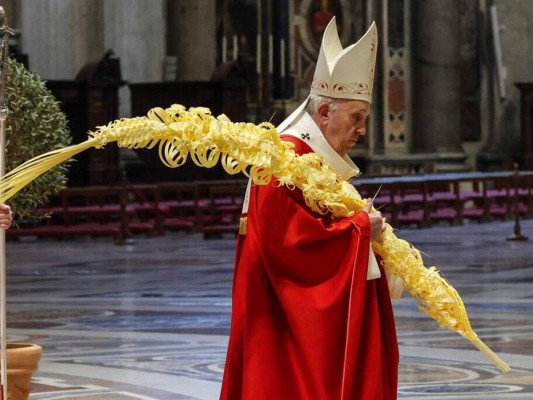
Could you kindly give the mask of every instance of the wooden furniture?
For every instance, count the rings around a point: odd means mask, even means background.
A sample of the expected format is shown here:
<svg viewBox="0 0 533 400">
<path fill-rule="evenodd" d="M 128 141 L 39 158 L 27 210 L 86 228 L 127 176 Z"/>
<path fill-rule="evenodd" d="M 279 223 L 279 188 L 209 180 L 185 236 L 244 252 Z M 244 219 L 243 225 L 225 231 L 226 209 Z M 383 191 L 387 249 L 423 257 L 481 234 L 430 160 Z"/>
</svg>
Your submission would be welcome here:
<svg viewBox="0 0 533 400">
<path fill-rule="evenodd" d="M 355 179 L 353 183 L 364 198 L 372 198 L 379 187 L 381 189 L 375 200 L 375 208 L 382 207 L 382 212 L 395 227 L 414 224 L 420 227 L 430 227 L 434 222 L 447 221 L 453 224 L 462 224 L 465 219 L 474 219 L 484 223 L 494 218 L 507 219 L 512 218 L 515 193 L 519 193 L 518 202 L 522 215 L 529 216 L 533 211 L 531 205 L 531 181 L 533 177 L 533 171 L 519 171 L 517 192 L 513 188 L 514 171 L 504 172 L 486 172 L 430 174 Z"/>
<path fill-rule="evenodd" d="M 121 80 L 119 60 L 112 57 L 112 52 L 107 52 L 101 61 L 89 64 L 82 68 L 74 80 L 49 80 L 44 83 L 59 102 L 67 117 L 72 136 L 72 144 L 76 144 L 87 140 L 89 131 L 101 125 L 105 125 L 118 118 L 118 89 L 125 83 Z M 107 146 L 103 149 L 90 149 L 76 156 L 75 161 L 69 166 L 69 186 L 98 185 L 114 184 L 122 179 L 118 146 Z"/>
<path fill-rule="evenodd" d="M 189 182 L 162 182 L 154 184 L 133 184 L 125 182 L 110 186 L 101 185 L 78 188 L 67 188 L 58 195 L 55 201 L 41 210 L 52 214 L 50 218 L 35 226 L 14 227 L 6 232 L 9 237 L 26 235 L 67 237 L 74 235 L 102 235 L 113 236 L 119 242 L 135 235 L 161 235 L 170 230 L 203 233 L 205 238 L 215 238 L 226 233 L 237 234 L 245 192 L 248 181 L 244 179 L 224 179 Z M 363 198 L 372 198 L 377 193 L 375 204 L 394 228 L 411 225 L 421 228 L 442 222 L 458 225 L 467 220 L 485 222 L 498 218 L 503 220 L 515 217 L 517 212 L 521 218 L 533 218 L 533 171 L 515 172 L 430 174 L 414 176 L 366 178 L 355 179 L 354 184 Z"/>
<path fill-rule="evenodd" d="M 79 187 L 67 188 L 60 192 L 55 198 L 51 199 L 50 205 L 42 207 L 39 211 L 50 215 L 50 219 L 46 219 L 37 225 L 23 225 L 19 227 L 14 227 L 7 232 L 7 236 L 36 236 L 40 237 L 49 236 L 61 238 L 83 235 L 98 236 L 112 236 L 118 241 L 122 241 L 131 235 L 128 226 L 128 213 L 132 212 L 127 207 L 127 199 L 126 194 L 120 186 L 100 186 Z"/>
<path fill-rule="evenodd" d="M 222 82 L 198 81 L 173 81 L 167 82 L 131 83 L 128 85 L 131 92 L 131 112 L 132 116 L 144 116 L 152 107 L 159 107 L 166 108 L 174 104 L 181 104 L 187 107 L 201 106 L 210 108 L 213 114 L 217 115 L 222 112 L 223 104 L 223 86 Z"/>
<path fill-rule="evenodd" d="M 208 222 L 203 217 L 204 210 L 209 206 L 205 194 L 201 193 L 203 188 L 196 182 L 181 182 L 175 181 L 173 182 L 161 182 L 157 184 L 159 189 L 160 197 L 159 207 L 163 214 L 163 225 L 164 229 L 173 230 L 185 230 L 188 232 L 201 230 L 203 226 L 204 222 Z"/>
<path fill-rule="evenodd" d="M 181 104 L 187 107 L 193 107 L 200 106 L 209 108 L 214 116 L 224 113 L 231 119 L 237 121 L 242 121 L 245 104 L 244 98 L 245 88 L 241 86 L 229 85 L 222 81 L 173 81 L 169 82 L 157 82 L 129 84 L 131 95 L 131 116 L 144 116 L 151 108 L 158 107 L 166 108 L 174 104 Z M 139 168 L 137 173 L 128 167 L 128 176 L 133 175 L 131 179 L 139 182 L 150 183 L 165 181 L 188 181 L 217 180 L 224 179 L 226 174 L 219 165 L 213 168 L 200 168 L 189 160 L 186 164 L 176 169 L 167 168 L 162 164 L 157 151 L 145 149 L 136 149 L 136 153 L 142 161 L 143 165 Z"/>
<path fill-rule="evenodd" d="M 224 182 L 213 185 L 209 185 L 208 189 L 209 193 L 209 200 L 208 211 L 211 217 L 210 224 L 204 224 L 202 231 L 206 239 L 219 236 L 224 233 L 229 233 L 238 234 L 244 198 L 246 192 L 247 180 L 240 182 L 226 183 Z"/>
</svg>

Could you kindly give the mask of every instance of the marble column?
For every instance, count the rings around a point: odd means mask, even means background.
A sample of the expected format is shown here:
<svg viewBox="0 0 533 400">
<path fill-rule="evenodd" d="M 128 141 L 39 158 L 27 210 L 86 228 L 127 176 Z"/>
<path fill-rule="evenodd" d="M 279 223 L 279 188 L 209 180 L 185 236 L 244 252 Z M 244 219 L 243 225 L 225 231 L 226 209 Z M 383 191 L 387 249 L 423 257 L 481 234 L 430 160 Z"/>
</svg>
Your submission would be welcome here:
<svg viewBox="0 0 533 400">
<path fill-rule="evenodd" d="M 411 111 L 409 107 L 409 95 L 407 82 L 412 78 L 408 74 L 410 66 L 409 30 L 405 28 L 410 26 L 408 8 L 405 0 L 387 0 L 386 5 L 386 24 L 383 24 L 383 35 L 380 39 L 384 61 L 384 74 L 385 80 L 383 84 L 384 94 L 384 130 L 383 144 L 386 154 L 395 155 L 408 153 L 408 144 L 410 140 L 410 125 Z"/>
<path fill-rule="evenodd" d="M 458 0 L 449 0 L 444 7 L 441 0 L 411 0 L 412 21 L 413 107 L 413 135 L 412 150 L 416 153 L 434 154 L 437 165 L 442 160 L 442 167 L 436 166 L 436 170 L 461 170 L 466 156 L 462 148 L 461 128 L 461 100 L 460 13 Z"/>
<path fill-rule="evenodd" d="M 514 162 L 520 161 L 522 151 L 521 134 L 521 95 L 517 83 L 533 82 L 533 75 L 531 67 L 533 63 L 532 26 L 530 22 L 533 17 L 533 13 L 530 0 L 518 0 L 511 2 L 503 0 L 480 0 L 480 9 L 484 22 L 485 30 L 483 39 L 487 47 L 488 59 L 483 67 L 484 79 L 482 83 L 483 95 L 482 120 L 485 126 L 486 136 L 485 145 L 478 155 L 478 164 L 480 169 L 487 170 L 496 170 L 504 168 L 512 168 Z M 496 45 L 494 41 L 493 16 L 497 21 L 502 65 L 505 69 L 505 75 L 498 75 L 496 63 Z M 492 11 L 491 5 L 495 7 Z"/>
<path fill-rule="evenodd" d="M 73 79 L 83 66 L 90 62 L 99 60 L 104 53 L 103 40 L 103 0 L 48 0 L 37 3 L 26 1 L 20 2 L 21 43 L 22 51 L 29 55 L 29 68 L 45 79 Z"/>
<path fill-rule="evenodd" d="M 161 82 L 163 74 L 163 63 L 165 56 L 165 36 L 166 28 L 164 0 L 105 0 L 104 4 L 105 16 L 105 49 L 112 49 L 116 57 L 120 58 L 122 78 L 129 83 L 152 82 Z M 119 116 L 126 117 L 131 116 L 130 95 L 129 87 L 122 87 L 119 92 L 121 101 L 119 111 Z"/>
<path fill-rule="evenodd" d="M 215 2 L 208 0 L 167 0 L 168 21 L 167 42 L 167 55 L 172 56 L 177 56 L 177 80 L 184 81 L 192 81 L 197 80 L 202 81 L 209 80 L 216 66 L 216 13 Z"/>
</svg>

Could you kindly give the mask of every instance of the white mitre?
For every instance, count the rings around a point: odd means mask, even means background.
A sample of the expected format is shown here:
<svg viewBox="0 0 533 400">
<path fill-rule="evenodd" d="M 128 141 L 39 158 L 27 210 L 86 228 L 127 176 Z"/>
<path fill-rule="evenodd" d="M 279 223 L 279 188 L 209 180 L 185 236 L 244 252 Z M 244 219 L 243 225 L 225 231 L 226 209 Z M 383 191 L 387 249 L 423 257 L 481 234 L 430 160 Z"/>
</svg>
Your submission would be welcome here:
<svg viewBox="0 0 533 400">
<path fill-rule="evenodd" d="M 334 16 L 325 29 L 314 75 L 309 95 L 315 94 L 342 99 L 364 100 L 370 103 L 372 95 L 376 57 L 378 39 L 376 26 L 374 22 L 362 38 L 354 44 L 343 49 L 338 34 L 335 18 Z M 309 101 L 309 97 L 285 120 L 277 127 L 278 133 L 282 132 L 297 121 L 304 111 Z"/>
</svg>

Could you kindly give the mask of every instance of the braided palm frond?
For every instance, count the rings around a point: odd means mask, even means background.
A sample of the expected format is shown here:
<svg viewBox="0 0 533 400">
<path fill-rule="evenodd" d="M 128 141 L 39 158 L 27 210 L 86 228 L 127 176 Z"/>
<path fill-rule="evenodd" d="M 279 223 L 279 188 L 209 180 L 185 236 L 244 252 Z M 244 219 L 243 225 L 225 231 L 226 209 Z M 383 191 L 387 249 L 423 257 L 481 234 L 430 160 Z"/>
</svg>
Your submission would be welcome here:
<svg viewBox="0 0 533 400">
<path fill-rule="evenodd" d="M 276 177 L 280 185 L 301 190 L 307 204 L 313 211 L 323 214 L 329 213 L 336 217 L 346 217 L 362 210 L 365 202 L 353 186 L 340 178 L 332 166 L 317 154 L 295 155 L 292 144 L 281 141 L 274 126 L 270 124 L 233 123 L 225 116 L 213 117 L 209 109 L 200 107 L 187 109 L 180 105 L 174 105 L 167 109 L 154 108 L 144 117 L 117 120 L 90 133 L 86 142 L 44 154 L 25 163 L 10 172 L 0 180 L 0 202 L 4 202 L 36 177 L 78 153 L 91 147 L 100 148 L 112 142 L 117 142 L 118 147 L 158 149 L 160 158 L 167 167 L 175 168 L 184 164 L 189 156 L 197 166 L 210 168 L 220 163 L 228 174 L 243 173 L 259 185 L 266 184 Z M 511 368 L 486 346 L 472 329 L 463 301 L 455 289 L 439 273 L 436 267 L 425 268 L 420 252 L 407 242 L 396 237 L 388 223 L 381 243 L 373 242 L 373 248 L 382 257 L 384 269 L 402 279 L 405 287 L 421 304 L 419 308 L 434 319 L 441 326 L 457 332 L 473 343 L 481 351 L 504 373 Z"/>
</svg>

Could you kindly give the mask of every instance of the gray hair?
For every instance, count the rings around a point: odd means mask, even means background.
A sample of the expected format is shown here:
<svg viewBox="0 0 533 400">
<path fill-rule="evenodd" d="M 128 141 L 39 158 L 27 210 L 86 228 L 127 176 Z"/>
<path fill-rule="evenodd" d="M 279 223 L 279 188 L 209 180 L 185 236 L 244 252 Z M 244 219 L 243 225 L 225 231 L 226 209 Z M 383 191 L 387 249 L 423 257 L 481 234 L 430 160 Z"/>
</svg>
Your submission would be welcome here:
<svg viewBox="0 0 533 400">
<path fill-rule="evenodd" d="M 309 115 L 313 116 L 317 113 L 319 106 L 323 103 L 328 103 L 330 110 L 334 110 L 337 106 L 339 100 L 331 97 L 314 94 L 311 94 L 307 105 L 306 110 Z"/>
</svg>

